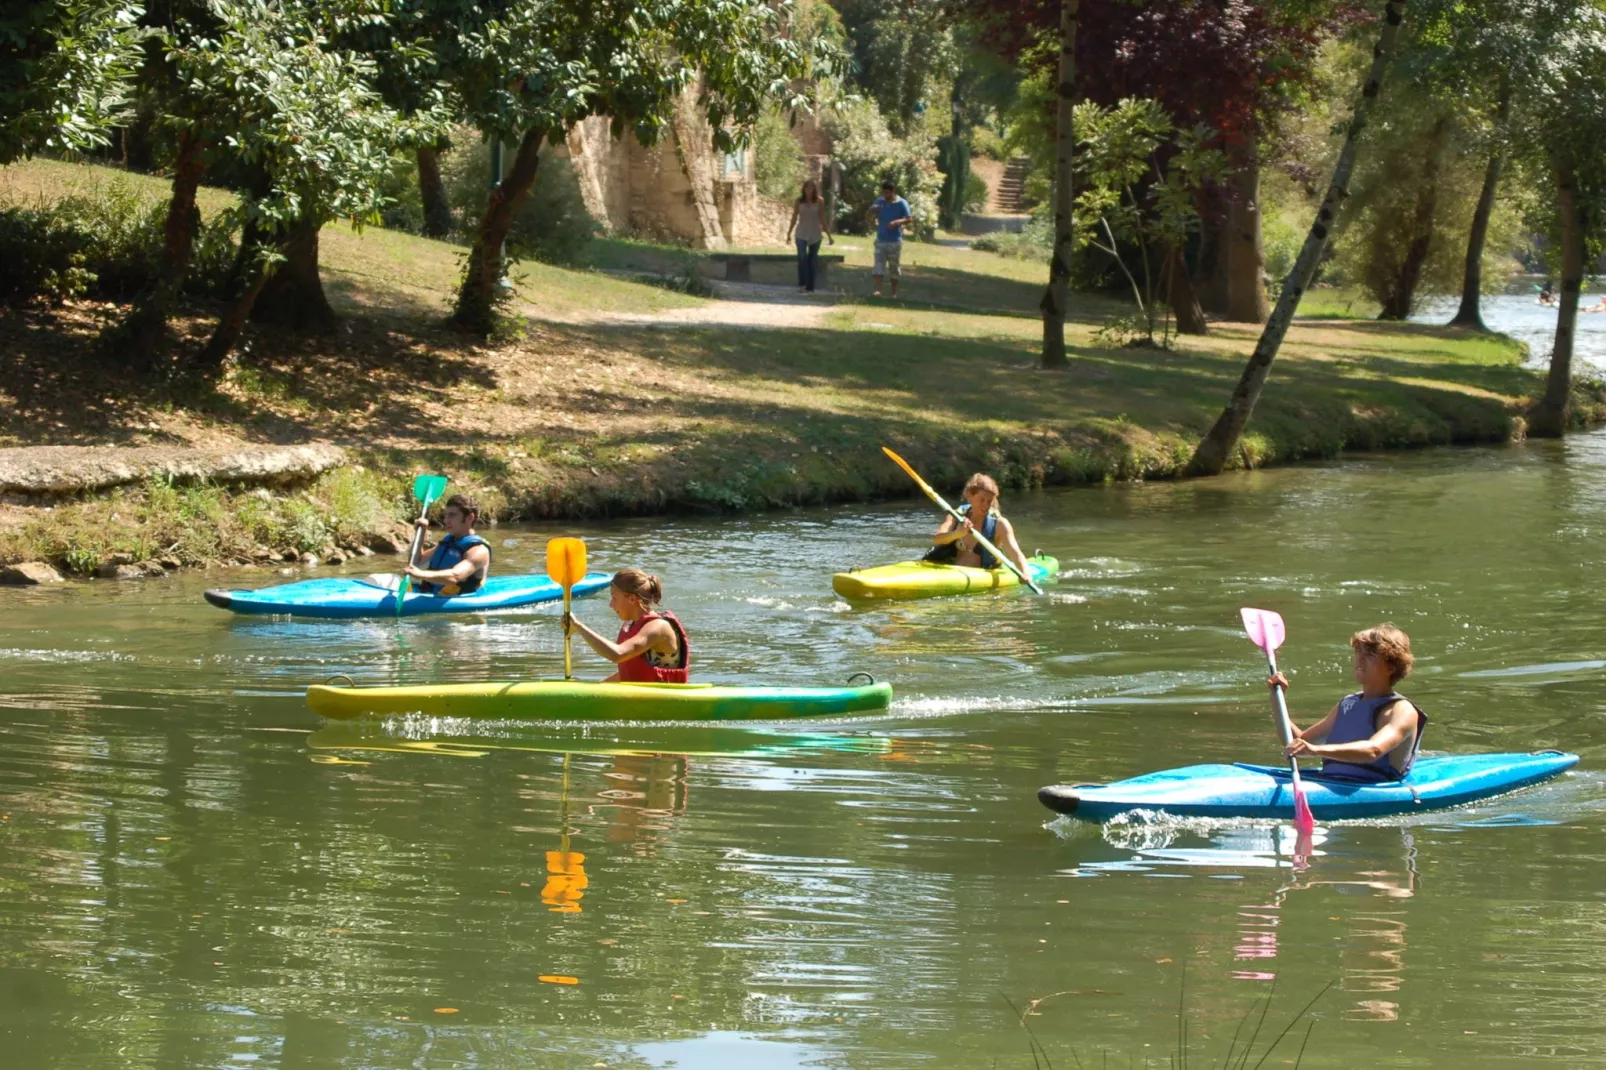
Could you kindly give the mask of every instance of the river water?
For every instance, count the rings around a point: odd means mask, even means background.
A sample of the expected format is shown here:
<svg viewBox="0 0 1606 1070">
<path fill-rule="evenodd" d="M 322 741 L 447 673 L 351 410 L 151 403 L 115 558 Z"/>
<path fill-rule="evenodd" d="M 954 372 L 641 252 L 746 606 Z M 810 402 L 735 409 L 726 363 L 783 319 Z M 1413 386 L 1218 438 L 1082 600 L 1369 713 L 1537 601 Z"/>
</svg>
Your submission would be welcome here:
<svg viewBox="0 0 1606 1070">
<path fill-rule="evenodd" d="M 1486 295 L 1483 299 L 1482 312 L 1486 325 L 1492 330 L 1507 334 L 1527 344 L 1529 348 L 1528 365 L 1537 367 L 1548 366 L 1554 343 L 1557 309 L 1539 305 L 1534 291 L 1521 294 Z M 1606 314 L 1579 314 L 1574 344 L 1574 367 L 1577 372 L 1599 374 L 1606 371 Z M 1443 324 L 1453 316 L 1459 305 L 1459 299 L 1442 298 L 1427 301 L 1412 320 L 1432 324 Z M 1581 305 L 1593 305 L 1601 296 L 1600 290 L 1596 289 L 1582 296 Z"/>
<path fill-rule="evenodd" d="M 582 731 L 402 718 L 355 730 L 321 726 L 299 690 L 336 672 L 367 682 L 513 678 L 560 670 L 554 610 L 471 619 L 336 623 L 235 619 L 202 603 L 203 587 L 280 579 L 261 571 L 5 592 L 0 625 L 0 1027 L 6 1067 L 977 1067 L 1030 1067 L 1032 1036 L 1055 1067 L 1169 1065 L 1183 1042 L 1196 1065 L 1221 1059 L 1258 1000 L 1273 997 L 1250 1062 L 1315 998 L 1265 1065 L 1318 1067 L 1518 1067 L 1546 1055 L 1573 1066 L 1605 1064 L 1606 729 L 1600 684 L 1606 640 L 1597 587 L 1606 546 L 1606 437 L 1366 458 L 1177 484 L 1126 485 L 1007 497 L 1027 544 L 1059 555 L 1065 572 L 1042 599 L 1021 593 L 853 609 L 829 591 L 830 571 L 912 554 L 936 519 L 923 503 L 817 509 L 744 518 L 579 524 L 595 566 L 653 568 L 691 631 L 701 679 L 834 683 L 861 669 L 896 685 L 888 715 L 781 729 L 598 726 Z M 1386 618 L 1412 633 L 1420 667 L 1404 689 L 1432 715 L 1428 751 L 1574 749 L 1583 764 L 1559 782 L 1459 812 L 1324 827 L 1310 868 L 1292 868 L 1287 828 L 1249 822 L 1088 826 L 1053 820 L 1033 796 L 1043 783 L 1111 778 L 1202 760 L 1276 760 L 1260 661 L 1236 628 L 1244 603 L 1283 612 L 1295 718 L 1320 711 L 1349 687 L 1347 634 Z M 548 530 L 492 531 L 501 569 L 537 569 Z M 579 612 L 605 628 L 606 605 L 591 598 Z M 603 675 L 599 660 L 576 653 L 582 675 Z"/>
</svg>

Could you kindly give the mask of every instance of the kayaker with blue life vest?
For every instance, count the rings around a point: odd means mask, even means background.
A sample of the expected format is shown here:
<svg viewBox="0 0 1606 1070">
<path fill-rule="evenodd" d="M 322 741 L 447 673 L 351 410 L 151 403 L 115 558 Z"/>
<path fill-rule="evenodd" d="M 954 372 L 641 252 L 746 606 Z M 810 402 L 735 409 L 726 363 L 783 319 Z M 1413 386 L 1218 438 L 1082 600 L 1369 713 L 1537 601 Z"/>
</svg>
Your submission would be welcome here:
<svg viewBox="0 0 1606 1070">
<path fill-rule="evenodd" d="M 933 546 L 923 560 L 935 563 L 990 569 L 1001 567 L 1000 563 L 974 539 L 977 529 L 972 517 L 983 517 L 980 533 L 1011 558 L 1023 575 L 1029 575 L 1028 564 L 1019 546 L 1011 522 L 998 511 L 999 486 L 994 479 L 982 473 L 975 473 L 966 483 L 962 494 L 966 503 L 957 509 L 965 518 L 958 522 L 951 516 L 946 517 L 932 539 Z"/>
<path fill-rule="evenodd" d="M 416 581 L 418 591 L 445 596 L 471 593 L 479 589 L 488 576 L 491 564 L 491 551 L 488 543 L 473 530 L 478 517 L 478 507 L 467 495 L 457 494 L 448 499 L 443 512 L 442 526 L 446 534 L 433 548 L 420 548 L 419 556 L 407 567 L 406 574 Z M 428 528 L 428 520 L 418 520 L 417 526 Z"/>
<path fill-rule="evenodd" d="M 1366 783 L 1377 783 L 1401 780 L 1407 775 L 1418 752 L 1428 718 L 1412 702 L 1393 689 L 1411 671 L 1414 661 L 1407 634 L 1388 623 L 1355 633 L 1351 638 L 1355 681 L 1361 685 L 1361 691 L 1345 696 L 1324 718 L 1303 731 L 1297 730 L 1285 753 L 1287 757 L 1314 756 L 1323 758 L 1322 777 Z M 1288 687 L 1288 681 L 1279 673 L 1268 680 L 1269 685 Z"/>
<path fill-rule="evenodd" d="M 598 655 L 616 664 L 618 670 L 602 682 L 653 683 L 689 683 L 689 643 L 684 629 L 674 614 L 660 607 L 663 594 L 661 581 L 654 575 L 632 568 L 617 572 L 611 580 L 609 607 L 624 622 L 615 640 L 610 641 L 567 613 L 563 622 L 566 632 L 578 633 Z"/>
</svg>

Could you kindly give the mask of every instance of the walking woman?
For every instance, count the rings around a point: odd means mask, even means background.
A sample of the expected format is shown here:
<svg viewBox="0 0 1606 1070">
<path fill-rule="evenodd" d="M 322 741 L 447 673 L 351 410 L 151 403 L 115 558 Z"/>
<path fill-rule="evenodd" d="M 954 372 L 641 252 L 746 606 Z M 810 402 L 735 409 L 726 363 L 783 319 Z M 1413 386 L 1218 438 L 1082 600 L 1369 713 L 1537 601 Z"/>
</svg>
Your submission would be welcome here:
<svg viewBox="0 0 1606 1070">
<path fill-rule="evenodd" d="M 804 182 L 799 198 L 795 203 L 788 231 L 788 240 L 792 240 L 794 235 L 798 259 L 798 284 L 800 293 L 813 293 L 815 288 L 818 252 L 822 238 L 834 244 L 825 213 L 825 203 L 820 196 L 817 183 L 811 179 Z"/>
</svg>

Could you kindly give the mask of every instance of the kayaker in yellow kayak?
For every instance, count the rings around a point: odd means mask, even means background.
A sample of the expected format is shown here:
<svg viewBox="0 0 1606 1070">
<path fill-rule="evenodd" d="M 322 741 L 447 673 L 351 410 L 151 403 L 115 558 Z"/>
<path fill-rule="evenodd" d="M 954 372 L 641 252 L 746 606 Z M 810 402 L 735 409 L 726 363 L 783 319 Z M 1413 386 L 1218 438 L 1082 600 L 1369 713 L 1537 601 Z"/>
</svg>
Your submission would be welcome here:
<svg viewBox="0 0 1606 1070">
<path fill-rule="evenodd" d="M 425 555 L 426 549 L 421 547 L 417 558 L 408 565 L 405 573 L 417 582 L 417 590 L 446 596 L 471 593 L 478 590 L 488 576 L 491 564 L 491 551 L 488 543 L 473 531 L 478 515 L 478 506 L 466 495 L 459 494 L 447 499 L 441 525 L 447 534 Z M 426 529 L 429 521 L 420 518 L 414 525 Z"/>
<path fill-rule="evenodd" d="M 952 516 L 946 517 L 932 539 L 933 546 L 923 559 L 929 562 L 987 569 L 1000 568 L 1001 564 L 973 538 L 976 527 L 969 518 L 979 515 L 985 517 L 980 533 L 1009 556 L 1024 575 L 1030 575 L 1027 561 L 1019 546 L 1011 523 L 998 510 L 999 486 L 991 477 L 981 473 L 971 475 L 962 492 L 967 504 L 957 507 L 966 519 L 957 522 Z"/>
<path fill-rule="evenodd" d="M 1353 651 L 1354 678 L 1363 690 L 1344 697 L 1324 718 L 1301 732 L 1296 726 L 1293 739 L 1286 749 L 1286 757 L 1315 756 L 1323 758 L 1322 776 L 1371 784 L 1404 779 L 1418 752 L 1427 717 L 1411 701 L 1393 690 L 1396 684 L 1412 671 L 1414 660 L 1407 634 L 1387 623 L 1355 633 L 1349 641 Z M 1269 679 L 1268 686 L 1288 688 L 1288 680 L 1280 672 Z"/>
<path fill-rule="evenodd" d="M 667 683 L 689 683 L 689 643 L 684 629 L 674 614 L 658 606 L 662 598 L 662 582 L 654 575 L 632 568 L 615 573 L 610 584 L 610 607 L 624 623 L 615 641 L 609 641 L 568 613 L 563 619 L 566 632 L 578 633 L 598 655 L 616 664 L 618 670 L 602 682 Z"/>
</svg>

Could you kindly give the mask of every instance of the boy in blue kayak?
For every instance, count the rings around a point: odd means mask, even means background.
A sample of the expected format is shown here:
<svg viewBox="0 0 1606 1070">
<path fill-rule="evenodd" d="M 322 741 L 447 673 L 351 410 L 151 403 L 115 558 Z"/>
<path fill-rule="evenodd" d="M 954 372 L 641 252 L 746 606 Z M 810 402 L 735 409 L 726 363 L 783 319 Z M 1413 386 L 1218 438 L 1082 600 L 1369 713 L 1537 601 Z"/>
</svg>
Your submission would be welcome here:
<svg viewBox="0 0 1606 1070">
<path fill-rule="evenodd" d="M 1027 561 L 1020 548 L 1011 523 L 998 510 L 999 487 L 995 480 L 982 473 L 974 473 L 961 492 L 967 504 L 957 507 L 964 519 L 958 522 L 951 516 L 946 517 L 932 538 L 933 546 L 923 558 L 929 562 L 987 569 L 1001 568 L 1002 564 L 973 537 L 977 531 L 1011 558 L 1023 575 L 1029 575 Z M 984 517 L 979 528 L 971 521 L 973 517 Z"/>
<path fill-rule="evenodd" d="M 488 543 L 473 531 L 479 508 L 467 495 L 457 494 L 447 500 L 441 524 L 447 534 L 433 548 L 426 560 L 424 548 L 404 571 L 416 582 L 418 591 L 446 596 L 472 593 L 479 589 L 488 576 L 491 563 L 491 551 Z M 416 526 L 427 528 L 428 520 L 418 520 Z"/>
<path fill-rule="evenodd" d="M 1411 702 L 1393 689 L 1411 671 L 1414 661 L 1407 634 L 1388 623 L 1355 633 L 1349 641 L 1353 651 L 1354 678 L 1362 690 L 1344 697 L 1324 718 L 1303 731 L 1297 729 L 1285 752 L 1287 757 L 1316 756 L 1323 758 L 1322 777 L 1365 783 L 1377 783 L 1401 780 L 1407 775 L 1418 752 L 1428 718 Z M 1288 680 L 1280 672 L 1267 681 L 1270 686 L 1288 688 Z"/>
</svg>

